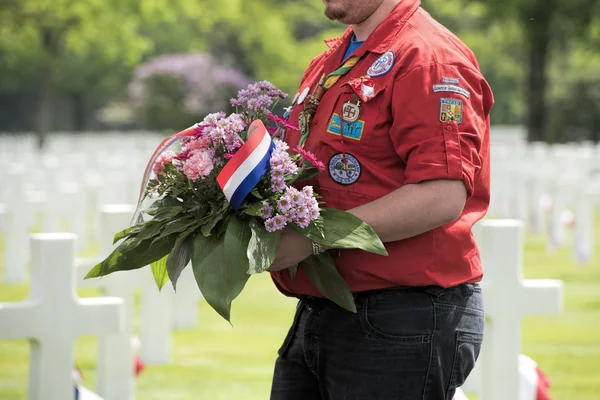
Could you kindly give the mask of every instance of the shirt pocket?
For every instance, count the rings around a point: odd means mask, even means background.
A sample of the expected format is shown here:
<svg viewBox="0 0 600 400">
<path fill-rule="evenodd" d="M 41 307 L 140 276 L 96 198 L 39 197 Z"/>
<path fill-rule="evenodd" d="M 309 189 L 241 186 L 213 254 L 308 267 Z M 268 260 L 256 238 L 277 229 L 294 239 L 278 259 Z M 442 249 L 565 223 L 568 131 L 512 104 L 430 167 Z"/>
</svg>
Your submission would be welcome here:
<svg viewBox="0 0 600 400">
<path fill-rule="evenodd" d="M 359 105 L 349 106 L 348 103 L 355 102 L 354 89 L 346 82 L 335 92 L 335 98 L 323 103 L 329 106 L 317 111 L 318 125 L 314 127 L 320 131 L 316 145 L 315 152 L 318 159 L 325 163 L 326 167 L 325 173 L 319 175 L 318 183 L 320 187 L 364 194 L 365 187 L 361 182 L 373 173 L 369 167 L 374 161 L 370 149 L 376 135 L 386 134 L 385 121 L 381 117 L 382 111 L 386 106 L 385 96 L 386 86 L 382 85 L 376 89 L 373 97 L 367 102 L 360 101 Z M 346 122 L 342 119 L 345 112 L 348 116 L 357 118 L 356 122 Z M 358 111 L 359 117 L 354 116 Z"/>
</svg>

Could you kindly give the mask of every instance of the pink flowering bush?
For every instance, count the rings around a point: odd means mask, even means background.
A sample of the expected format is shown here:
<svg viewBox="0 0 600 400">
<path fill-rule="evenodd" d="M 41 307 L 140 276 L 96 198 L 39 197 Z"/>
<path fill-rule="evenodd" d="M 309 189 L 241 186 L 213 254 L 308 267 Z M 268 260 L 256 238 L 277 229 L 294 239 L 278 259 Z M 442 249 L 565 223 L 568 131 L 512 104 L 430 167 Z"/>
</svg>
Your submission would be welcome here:
<svg viewBox="0 0 600 400">
<path fill-rule="evenodd" d="M 251 275 L 267 271 L 274 260 L 281 233 L 286 229 L 295 229 L 314 242 L 332 248 L 354 248 L 385 255 L 385 247 L 371 228 L 362 221 L 347 212 L 325 208 L 311 185 L 301 185 L 325 169 L 324 165 L 311 153 L 300 147 L 291 150 L 278 134 L 287 130 L 297 130 L 297 126 L 271 112 L 278 102 L 288 96 L 266 81 L 251 84 L 230 101 L 237 111 L 229 115 L 223 112 L 209 113 L 201 122 L 161 143 L 148 164 L 141 193 L 141 201 L 134 217 L 135 225 L 116 234 L 115 241 L 123 240 L 116 250 L 87 274 L 89 278 L 103 276 L 117 271 L 140 268 L 150 265 L 159 289 L 170 279 L 174 288 L 183 269 L 191 263 L 197 283 L 206 300 L 221 315 L 229 321 L 231 303 L 240 293 Z M 325 252 L 307 258 L 301 265 L 290 268 L 289 273 L 294 278 L 298 268 L 303 268 L 322 294 L 348 310 L 356 311 L 353 298 L 347 285 L 339 274 L 329 253 Z M 249 155 L 258 152 L 258 140 L 252 140 L 258 128 L 260 142 L 270 145 L 261 147 L 258 163 L 248 163 Z M 167 149 L 176 143 L 181 145 L 176 152 Z M 146 200 L 153 201 L 148 208 L 141 207 Z M 241 187 L 244 194 L 234 199 Z M 252 183 L 244 186 L 244 182 L 251 178 Z M 234 181 L 236 173 L 243 177 Z"/>
</svg>

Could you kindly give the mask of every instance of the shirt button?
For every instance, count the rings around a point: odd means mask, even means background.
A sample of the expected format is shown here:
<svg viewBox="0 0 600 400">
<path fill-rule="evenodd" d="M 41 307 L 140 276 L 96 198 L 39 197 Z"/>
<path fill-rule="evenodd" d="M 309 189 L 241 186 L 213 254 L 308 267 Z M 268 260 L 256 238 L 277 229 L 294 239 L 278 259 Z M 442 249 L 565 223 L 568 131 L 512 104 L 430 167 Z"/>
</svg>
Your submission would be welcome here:
<svg viewBox="0 0 600 400">
<path fill-rule="evenodd" d="M 452 125 L 447 125 L 446 129 L 448 130 L 452 130 L 452 128 L 453 130 Z"/>
</svg>

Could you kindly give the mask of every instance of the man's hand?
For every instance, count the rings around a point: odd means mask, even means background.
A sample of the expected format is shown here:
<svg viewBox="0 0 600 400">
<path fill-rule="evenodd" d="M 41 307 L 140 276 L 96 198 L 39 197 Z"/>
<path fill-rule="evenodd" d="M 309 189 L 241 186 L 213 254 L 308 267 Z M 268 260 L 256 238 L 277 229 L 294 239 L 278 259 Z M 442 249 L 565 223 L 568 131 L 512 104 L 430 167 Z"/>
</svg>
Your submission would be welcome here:
<svg viewBox="0 0 600 400">
<path fill-rule="evenodd" d="M 276 257 L 269 271 L 277 271 L 289 268 L 296 265 L 313 254 L 312 246 L 312 242 L 307 238 L 292 228 L 286 228 L 282 231 L 279 245 L 276 253 Z"/>
</svg>

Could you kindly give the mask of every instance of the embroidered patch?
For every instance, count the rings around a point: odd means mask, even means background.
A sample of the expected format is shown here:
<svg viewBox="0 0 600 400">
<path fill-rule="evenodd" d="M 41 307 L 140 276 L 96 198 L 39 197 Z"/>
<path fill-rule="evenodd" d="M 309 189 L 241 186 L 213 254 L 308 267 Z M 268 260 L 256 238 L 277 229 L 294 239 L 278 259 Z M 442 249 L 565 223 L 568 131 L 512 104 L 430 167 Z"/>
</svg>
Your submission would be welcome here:
<svg viewBox="0 0 600 400">
<path fill-rule="evenodd" d="M 460 94 L 466 97 L 466 98 L 470 98 L 470 92 L 467 90 L 459 86 L 453 85 L 438 84 L 433 86 L 433 90 L 435 93 L 442 92 L 451 92 Z"/>
<path fill-rule="evenodd" d="M 357 182 L 361 174 L 361 165 L 355 157 L 347 153 L 337 153 L 331 157 L 328 167 L 330 176 L 336 183 L 347 186 Z"/>
<path fill-rule="evenodd" d="M 303 111 L 299 113 L 298 118 L 298 125 L 299 131 L 303 134 L 305 134 L 307 130 L 308 126 L 308 122 L 307 115 L 305 111 Z"/>
<path fill-rule="evenodd" d="M 442 98 L 440 101 L 440 114 L 439 118 L 441 122 L 455 122 L 461 125 L 463 114 L 463 104 L 462 100 L 459 100 L 447 98 Z"/>
<path fill-rule="evenodd" d="M 308 94 L 310 90 L 309 86 L 308 88 L 307 86 L 300 94 L 297 100 L 297 104 L 299 105 L 303 103 Z"/>
<path fill-rule="evenodd" d="M 377 59 L 371 66 L 367 72 L 367 76 L 368 75 L 372 77 L 376 77 L 381 76 L 386 74 L 390 71 L 394 64 L 395 60 L 395 54 L 391 49 Z"/>
<path fill-rule="evenodd" d="M 442 77 L 441 82 L 445 84 L 453 84 L 457 85 L 460 83 L 460 79 L 456 78 Z"/>
<path fill-rule="evenodd" d="M 365 125 L 365 121 L 359 120 L 357 122 L 351 123 L 344 122 L 344 138 L 348 138 L 359 141 L 361 140 Z M 336 113 L 334 113 L 327 128 L 327 132 L 335 135 L 339 136 L 341 131 L 340 126 L 341 122 L 340 115 Z"/>
</svg>

